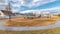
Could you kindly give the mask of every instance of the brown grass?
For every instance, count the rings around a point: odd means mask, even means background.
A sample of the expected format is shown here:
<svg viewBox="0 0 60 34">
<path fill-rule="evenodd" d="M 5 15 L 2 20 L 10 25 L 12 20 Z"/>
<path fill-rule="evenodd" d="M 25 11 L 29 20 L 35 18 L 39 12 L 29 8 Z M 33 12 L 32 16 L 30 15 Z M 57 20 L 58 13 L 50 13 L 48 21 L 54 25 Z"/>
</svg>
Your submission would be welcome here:
<svg viewBox="0 0 60 34">
<path fill-rule="evenodd" d="M 3 24 L 6 26 L 44 26 L 48 25 L 53 24 L 59 19 L 57 16 L 53 16 L 50 18 L 42 18 L 30 19 L 18 18 L 11 19 L 11 21 L 7 21 Z"/>
</svg>

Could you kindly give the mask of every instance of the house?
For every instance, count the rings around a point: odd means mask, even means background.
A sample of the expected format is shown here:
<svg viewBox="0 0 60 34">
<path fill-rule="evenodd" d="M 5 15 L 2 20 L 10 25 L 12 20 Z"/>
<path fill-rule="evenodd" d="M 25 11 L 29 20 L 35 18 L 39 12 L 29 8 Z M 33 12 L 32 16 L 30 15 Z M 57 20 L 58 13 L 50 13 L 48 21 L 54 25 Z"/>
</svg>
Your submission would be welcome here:
<svg viewBox="0 0 60 34">
<path fill-rule="evenodd" d="M 0 10 L 0 18 L 5 18 L 10 17 L 8 16 L 14 14 L 10 11 L 2 10 Z"/>
</svg>

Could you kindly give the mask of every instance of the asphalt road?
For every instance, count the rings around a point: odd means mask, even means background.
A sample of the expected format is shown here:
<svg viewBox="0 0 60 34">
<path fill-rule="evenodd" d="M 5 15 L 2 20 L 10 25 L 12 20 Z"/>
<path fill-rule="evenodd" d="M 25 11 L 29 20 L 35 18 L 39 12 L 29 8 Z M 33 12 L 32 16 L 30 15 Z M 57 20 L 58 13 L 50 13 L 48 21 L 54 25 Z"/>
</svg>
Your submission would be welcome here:
<svg viewBox="0 0 60 34">
<path fill-rule="evenodd" d="M 60 27 L 60 20 L 58 21 L 54 24 L 53 24 L 46 26 L 39 26 L 35 27 L 37 26 L 29 27 L 12 27 L 4 26 L 2 21 L 0 21 L 0 30 L 9 30 L 16 31 L 20 31 L 31 30 L 38 30 L 49 29 L 57 27 Z"/>
</svg>

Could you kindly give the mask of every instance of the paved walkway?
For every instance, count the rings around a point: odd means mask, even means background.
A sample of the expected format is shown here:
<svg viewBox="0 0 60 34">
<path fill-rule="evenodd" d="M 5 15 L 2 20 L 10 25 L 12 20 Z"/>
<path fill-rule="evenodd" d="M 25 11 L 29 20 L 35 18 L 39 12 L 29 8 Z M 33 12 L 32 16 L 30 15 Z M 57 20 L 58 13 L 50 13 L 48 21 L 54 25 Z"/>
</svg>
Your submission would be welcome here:
<svg viewBox="0 0 60 34">
<path fill-rule="evenodd" d="M 60 20 L 58 21 L 54 24 L 53 24 L 46 26 L 42 26 L 34 27 L 36 26 L 32 27 L 12 27 L 4 26 L 2 21 L 0 21 L 0 30 L 7 30 L 18 31 L 30 30 L 37 30 L 48 29 L 58 27 L 60 27 Z"/>
</svg>

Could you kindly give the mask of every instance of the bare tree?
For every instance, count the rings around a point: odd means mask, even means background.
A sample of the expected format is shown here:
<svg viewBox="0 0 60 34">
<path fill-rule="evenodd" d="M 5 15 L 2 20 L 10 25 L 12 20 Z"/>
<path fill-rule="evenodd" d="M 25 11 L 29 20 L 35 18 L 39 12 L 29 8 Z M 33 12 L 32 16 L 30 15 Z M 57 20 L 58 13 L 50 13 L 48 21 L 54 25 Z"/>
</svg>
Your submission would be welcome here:
<svg viewBox="0 0 60 34">
<path fill-rule="evenodd" d="M 9 1 L 7 7 L 6 5 L 6 9 L 8 12 L 9 10 L 8 14 L 9 18 L 9 21 L 11 21 L 11 13 L 10 14 L 9 11 L 10 13 L 11 11 L 11 5 Z"/>
</svg>

